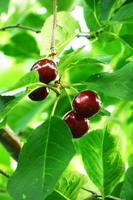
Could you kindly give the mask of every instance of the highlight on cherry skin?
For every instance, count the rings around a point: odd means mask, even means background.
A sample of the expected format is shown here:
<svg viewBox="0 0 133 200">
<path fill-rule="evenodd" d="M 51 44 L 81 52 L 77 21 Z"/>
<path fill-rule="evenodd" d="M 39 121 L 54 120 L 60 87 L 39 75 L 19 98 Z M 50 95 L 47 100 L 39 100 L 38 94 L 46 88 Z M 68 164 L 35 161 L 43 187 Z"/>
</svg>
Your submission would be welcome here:
<svg viewBox="0 0 133 200">
<path fill-rule="evenodd" d="M 89 129 L 89 120 L 85 118 L 79 117 L 75 111 L 72 110 L 67 113 L 66 114 L 64 117 L 64 121 L 66 122 L 70 129 L 74 138 L 79 138 L 85 134 Z"/>
<path fill-rule="evenodd" d="M 49 89 L 45 87 L 41 87 L 37 89 L 30 93 L 28 96 L 31 100 L 36 101 L 41 101 L 45 99 L 48 95 L 49 93 Z"/>
<path fill-rule="evenodd" d="M 37 70 L 39 74 L 39 78 L 40 82 L 46 83 L 46 84 L 54 80 L 55 80 L 56 77 L 58 72 L 57 71 L 56 65 L 54 61 L 47 59 L 42 59 L 38 61 L 34 64 L 33 65 L 31 69 L 32 70 Z"/>
<path fill-rule="evenodd" d="M 94 91 L 88 90 L 84 90 L 86 91 L 82 91 L 78 94 L 77 94 L 73 100 L 73 108 L 77 114 L 81 117 L 85 117 L 87 118 L 92 116 L 97 113 L 100 109 L 100 98 Z"/>
</svg>

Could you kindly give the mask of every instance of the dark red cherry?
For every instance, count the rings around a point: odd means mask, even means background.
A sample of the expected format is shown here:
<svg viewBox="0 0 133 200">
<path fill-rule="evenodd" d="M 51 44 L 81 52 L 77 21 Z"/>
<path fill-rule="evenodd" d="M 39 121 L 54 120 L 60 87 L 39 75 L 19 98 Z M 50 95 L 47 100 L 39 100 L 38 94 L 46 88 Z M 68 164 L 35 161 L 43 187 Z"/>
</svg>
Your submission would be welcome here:
<svg viewBox="0 0 133 200">
<path fill-rule="evenodd" d="M 48 96 L 49 92 L 48 88 L 44 87 L 40 87 L 42 88 L 39 88 L 35 90 L 31 93 L 29 94 L 29 98 L 34 101 L 42 101 L 43 100 Z"/>
<path fill-rule="evenodd" d="M 51 60 L 45 59 L 43 59 L 38 61 L 32 66 L 31 70 L 37 70 L 39 74 L 40 83 L 41 82 L 46 83 L 46 84 L 55 79 L 57 75 L 57 71 L 56 64 Z"/>
<path fill-rule="evenodd" d="M 78 115 L 83 117 L 87 117 L 87 118 L 92 116 L 99 111 L 100 107 L 100 99 L 98 95 L 95 92 L 88 90 L 80 92 L 74 99 L 73 102 L 73 107 L 75 111 L 76 111 Z"/>
<path fill-rule="evenodd" d="M 67 113 L 64 117 L 65 122 L 66 122 L 71 130 L 72 133 L 74 138 L 79 138 L 87 132 L 89 128 L 89 123 L 88 119 L 79 117 L 76 113 L 77 112 L 71 111 Z"/>
</svg>

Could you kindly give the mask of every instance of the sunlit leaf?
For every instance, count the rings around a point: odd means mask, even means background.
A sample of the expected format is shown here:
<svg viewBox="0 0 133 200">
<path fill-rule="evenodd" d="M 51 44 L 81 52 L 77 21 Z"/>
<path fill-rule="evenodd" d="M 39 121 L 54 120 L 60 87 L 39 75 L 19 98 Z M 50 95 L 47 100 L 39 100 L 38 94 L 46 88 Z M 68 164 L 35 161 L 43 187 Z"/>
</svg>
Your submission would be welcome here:
<svg viewBox="0 0 133 200">
<path fill-rule="evenodd" d="M 33 133 L 27 144 L 24 147 L 20 156 L 18 167 L 14 175 L 10 178 L 8 186 L 8 190 L 12 197 L 17 200 L 22 200 L 23 197 L 28 200 L 36 200 L 36 196 L 40 200 L 44 200 L 54 189 L 55 185 L 63 172 L 69 163 L 74 154 L 74 149 L 72 141 L 72 137 L 70 132 L 65 123 L 60 119 L 56 117 L 53 117 L 36 129 Z M 15 186 L 15 191 L 14 189 Z"/>
<path fill-rule="evenodd" d="M 107 131 L 99 130 L 95 130 L 97 131 L 93 131 L 86 135 L 77 142 L 81 153 L 85 168 L 89 176 L 93 182 L 98 188 L 103 196 L 109 195 L 122 176 L 124 171 L 123 164 L 118 148 L 117 140 Z"/>
<path fill-rule="evenodd" d="M 133 82 L 133 62 L 131 62 L 127 64 L 122 68 L 112 73 L 101 73 L 93 76 L 88 79 L 88 87 L 93 88 L 97 90 L 106 94 L 106 95 L 122 99 L 127 100 L 133 100 L 133 92 L 132 88 Z"/>
<path fill-rule="evenodd" d="M 132 167 L 128 168 L 128 169 L 126 173 L 125 178 L 122 189 L 121 193 L 121 197 L 122 199 L 131 200 L 133 199 L 133 167 Z"/>
<path fill-rule="evenodd" d="M 69 14 L 71 13 L 65 12 L 59 12 L 57 15 L 57 24 L 55 36 L 55 47 L 57 51 L 57 55 L 62 52 L 62 51 L 67 44 L 77 35 L 77 31 L 79 30 L 79 26 L 77 21 Z M 53 16 L 50 16 L 45 22 L 41 32 L 40 41 L 40 51 L 41 55 L 47 55 L 50 53 L 51 41 L 52 28 L 53 20 Z"/>
</svg>

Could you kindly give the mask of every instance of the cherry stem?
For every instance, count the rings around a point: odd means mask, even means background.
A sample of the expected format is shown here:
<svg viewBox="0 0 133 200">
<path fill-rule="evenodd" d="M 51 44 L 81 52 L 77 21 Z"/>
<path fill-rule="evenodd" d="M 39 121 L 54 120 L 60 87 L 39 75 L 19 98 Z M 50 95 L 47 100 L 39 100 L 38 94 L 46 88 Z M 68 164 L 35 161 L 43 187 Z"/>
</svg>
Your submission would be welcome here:
<svg viewBox="0 0 133 200">
<path fill-rule="evenodd" d="M 71 108 L 72 108 L 72 101 L 70 95 L 68 93 L 67 88 L 64 87 L 64 90 L 68 98 Z"/>
<path fill-rule="evenodd" d="M 51 38 L 51 46 L 50 48 L 51 52 L 51 56 L 53 60 L 55 55 L 56 55 L 55 50 L 55 33 L 56 29 L 57 17 L 57 0 L 53 0 L 53 24 Z"/>
<path fill-rule="evenodd" d="M 58 97 L 60 94 L 60 93 L 57 88 L 58 87 L 54 87 L 56 86 L 52 84 L 47 84 L 40 82 L 39 83 L 31 84 L 28 85 L 28 87 L 33 87 L 35 84 L 36 88 L 33 88 L 32 91 L 28 92 L 30 93 L 36 89 L 40 87 L 44 87 L 43 86 L 48 88 L 54 91 L 57 95 Z"/>
<path fill-rule="evenodd" d="M 55 102 L 54 102 L 51 114 L 51 117 L 53 117 L 58 103 L 60 96 L 57 96 Z"/>
<path fill-rule="evenodd" d="M 7 171 L 6 173 L 3 169 L 0 169 L 0 174 L 1 174 L 7 178 L 9 178 L 10 177 L 8 173 L 7 175 Z"/>
</svg>

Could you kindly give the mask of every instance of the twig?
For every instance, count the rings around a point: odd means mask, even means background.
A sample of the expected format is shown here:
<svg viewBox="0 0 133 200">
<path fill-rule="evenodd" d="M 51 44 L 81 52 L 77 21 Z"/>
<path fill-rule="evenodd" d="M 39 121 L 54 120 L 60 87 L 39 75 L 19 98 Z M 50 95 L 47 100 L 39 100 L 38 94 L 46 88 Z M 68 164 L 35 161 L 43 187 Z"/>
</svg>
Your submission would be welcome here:
<svg viewBox="0 0 133 200">
<path fill-rule="evenodd" d="M 94 196 L 95 197 L 97 198 L 100 197 L 101 199 L 102 196 L 97 194 L 97 193 L 91 190 L 84 188 L 80 188 L 92 194 L 92 198 L 91 196 L 92 200 Z M 109 195 L 104 198 L 107 200 L 120 200 L 122 199 Z"/>
<path fill-rule="evenodd" d="M 98 33 L 102 33 L 104 30 L 104 28 L 102 28 L 94 32 L 82 33 L 80 33 L 76 36 L 79 37 L 84 37 L 88 39 L 94 39 L 100 34 Z"/>
<path fill-rule="evenodd" d="M 15 136 L 9 128 L 2 128 L 4 129 L 0 129 L 0 141 L 11 155 L 12 155 L 12 156 L 17 162 L 21 149 L 21 144 L 17 136 Z"/>
<path fill-rule="evenodd" d="M 4 31 L 10 29 L 21 29 L 34 32 L 36 33 L 40 33 L 42 31 L 37 29 L 36 29 L 32 27 L 27 26 L 19 24 L 12 24 L 14 25 L 9 25 L 1 27 L 0 26 L 0 31 Z M 52 54 L 55 54 L 55 48 L 54 50 L 55 46 L 54 48 L 55 44 L 54 45 L 55 41 L 55 37 L 56 21 L 57 17 L 56 16 L 57 8 L 56 3 L 55 1 L 57 0 L 54 0 L 53 2 L 54 6 L 53 4 L 54 9 L 52 10 L 54 10 L 53 23 L 53 29 L 51 37 L 51 48 Z M 101 29 L 95 32 L 85 33 L 80 33 L 76 36 L 79 37 L 84 37 L 88 39 L 93 39 L 97 37 L 99 33 L 103 32 L 103 29 Z"/>
<path fill-rule="evenodd" d="M 0 174 L 1 174 L 6 177 L 9 178 L 10 177 L 8 173 L 7 175 L 7 171 L 6 173 L 3 169 L 0 169 Z"/>
<path fill-rule="evenodd" d="M 95 197 L 101 197 L 101 195 L 99 195 L 95 192 L 91 190 L 84 188 L 80 188 L 92 194 L 94 198 Z"/>
<path fill-rule="evenodd" d="M 19 24 L 13 24 L 15 25 L 11 25 L 5 26 L 0 28 L 0 31 L 5 31 L 5 30 L 14 28 L 18 29 L 22 29 L 30 31 L 37 33 L 40 33 L 41 31 L 28 26 L 23 25 Z"/>
<path fill-rule="evenodd" d="M 55 34 L 56 28 L 57 14 L 57 0 L 53 0 L 53 24 L 51 38 L 51 48 L 50 46 L 51 53 L 51 57 L 54 59 L 55 54 L 56 56 L 55 47 Z"/>
</svg>

